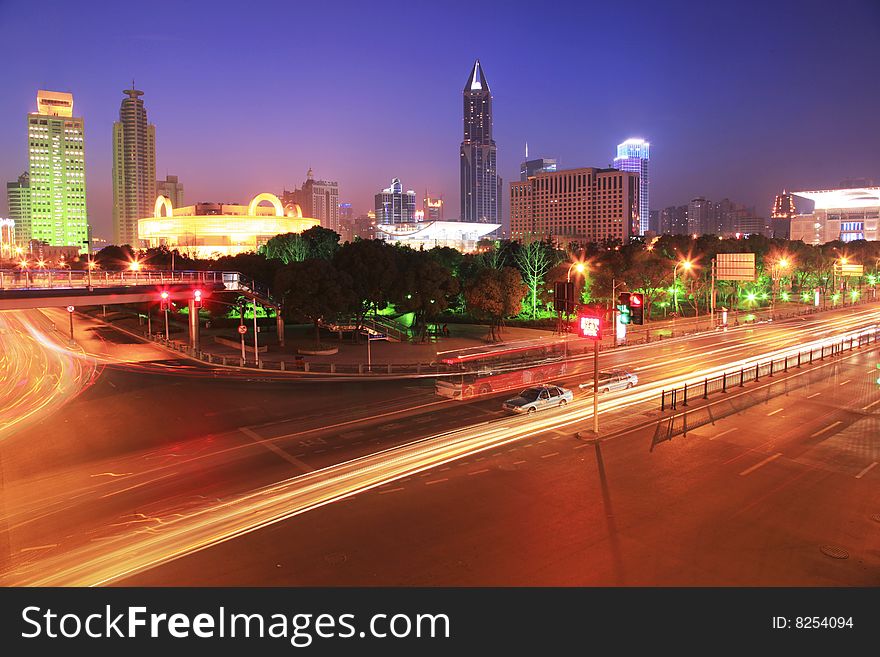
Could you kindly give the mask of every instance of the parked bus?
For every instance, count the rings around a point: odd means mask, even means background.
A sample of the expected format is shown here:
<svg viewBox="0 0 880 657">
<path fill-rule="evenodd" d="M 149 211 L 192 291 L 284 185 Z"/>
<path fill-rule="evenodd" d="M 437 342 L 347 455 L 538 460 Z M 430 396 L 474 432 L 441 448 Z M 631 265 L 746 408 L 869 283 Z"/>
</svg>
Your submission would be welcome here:
<svg viewBox="0 0 880 657">
<path fill-rule="evenodd" d="M 561 340 L 538 339 L 491 345 L 438 353 L 441 362 L 454 368 L 461 369 L 459 373 L 437 379 L 435 390 L 438 395 L 458 400 L 469 399 L 494 392 L 517 389 L 534 384 L 548 381 L 565 375 L 567 369 L 564 344 Z"/>
</svg>

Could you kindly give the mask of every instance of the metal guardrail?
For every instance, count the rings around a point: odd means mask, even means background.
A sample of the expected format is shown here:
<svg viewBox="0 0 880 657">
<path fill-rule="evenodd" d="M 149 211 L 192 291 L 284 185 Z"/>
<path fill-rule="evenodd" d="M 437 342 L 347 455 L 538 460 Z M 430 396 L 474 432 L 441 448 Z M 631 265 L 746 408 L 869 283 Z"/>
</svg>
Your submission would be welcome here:
<svg viewBox="0 0 880 657">
<path fill-rule="evenodd" d="M 233 283 L 247 285 L 249 280 L 238 272 L 190 270 L 179 271 L 147 270 L 96 271 L 61 269 L 0 269 L 0 290 L 21 290 L 68 288 L 107 287 L 150 285 L 201 284 L 206 283 Z"/>
<path fill-rule="evenodd" d="M 748 382 L 755 382 L 765 377 L 771 377 L 775 374 L 786 372 L 791 368 L 799 368 L 803 365 L 837 355 L 863 345 L 877 342 L 880 329 L 876 328 L 843 338 L 837 342 L 797 352 L 793 355 L 787 355 L 782 358 L 761 362 L 749 367 L 730 372 L 695 383 L 686 383 L 681 387 L 661 391 L 661 412 L 688 406 L 688 402 L 697 399 L 708 399 L 709 395 L 728 390 L 735 387 L 742 387 Z"/>
</svg>

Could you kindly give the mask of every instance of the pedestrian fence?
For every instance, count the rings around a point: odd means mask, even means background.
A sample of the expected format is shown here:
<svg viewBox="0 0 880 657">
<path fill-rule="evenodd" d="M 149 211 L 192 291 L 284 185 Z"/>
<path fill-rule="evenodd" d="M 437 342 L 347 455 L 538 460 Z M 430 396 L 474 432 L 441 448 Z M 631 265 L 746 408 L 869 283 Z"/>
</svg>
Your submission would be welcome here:
<svg viewBox="0 0 880 657">
<path fill-rule="evenodd" d="M 793 368 L 797 368 L 840 355 L 868 344 L 876 343 L 880 334 L 880 328 L 875 327 L 858 333 L 841 337 L 796 353 L 750 365 L 696 382 L 686 382 L 683 386 L 661 391 L 661 412 L 687 407 L 689 402 L 701 399 L 708 399 L 709 395 L 717 393 L 724 393 L 733 388 L 742 387 L 749 382 L 756 382 L 764 378 L 784 373 Z"/>
</svg>

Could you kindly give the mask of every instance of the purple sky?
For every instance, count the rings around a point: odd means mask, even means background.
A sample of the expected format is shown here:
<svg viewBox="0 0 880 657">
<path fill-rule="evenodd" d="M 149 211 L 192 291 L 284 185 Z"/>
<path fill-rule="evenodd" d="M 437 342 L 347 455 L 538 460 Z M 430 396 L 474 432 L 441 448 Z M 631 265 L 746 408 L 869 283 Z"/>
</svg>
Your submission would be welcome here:
<svg viewBox="0 0 880 657">
<path fill-rule="evenodd" d="M 798 2 L 515 2 L 160 2 L 140 3 L 0 0 L 1 52 L 4 72 L 0 108 L 0 169 L 4 180 L 14 180 L 26 167 L 25 113 L 34 110 L 37 88 L 73 92 L 76 114 L 85 117 L 89 215 L 96 235 L 110 235 L 111 191 L 111 131 L 125 89 L 134 77 L 157 131 L 157 175 L 177 174 L 185 185 L 187 201 L 246 201 L 256 193 L 300 185 L 310 165 L 318 178 L 339 180 L 341 197 L 363 212 L 372 207 L 372 195 L 397 176 L 420 196 L 426 188 L 445 197 L 448 218 L 458 218 L 458 148 L 461 137 L 461 92 L 474 58 L 480 58 L 493 93 L 500 171 L 506 181 L 516 179 L 526 139 L 532 156 L 557 157 L 563 167 L 608 165 L 617 143 L 628 137 L 644 137 L 652 142 L 651 208 L 683 203 L 698 195 L 744 201 L 766 214 L 777 190 L 832 187 L 847 177 L 869 177 L 880 183 L 880 84 L 880 5 L 876 1 Z"/>
</svg>

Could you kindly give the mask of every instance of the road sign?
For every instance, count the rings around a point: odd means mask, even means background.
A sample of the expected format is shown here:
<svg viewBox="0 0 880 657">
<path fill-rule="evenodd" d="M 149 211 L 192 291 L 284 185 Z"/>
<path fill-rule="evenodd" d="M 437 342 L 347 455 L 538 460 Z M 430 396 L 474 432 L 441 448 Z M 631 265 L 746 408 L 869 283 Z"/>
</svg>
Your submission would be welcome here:
<svg viewBox="0 0 880 657">
<path fill-rule="evenodd" d="M 835 267 L 835 275 L 841 277 L 861 277 L 864 273 L 864 269 L 863 265 L 853 264 L 837 264 Z"/>
<path fill-rule="evenodd" d="M 716 277 L 719 280 L 738 281 L 756 281 L 755 253 L 720 253 L 716 255 Z"/>
<path fill-rule="evenodd" d="M 247 333 L 247 329 L 246 325 L 239 325 L 238 328 L 238 332 L 243 335 Z"/>
<path fill-rule="evenodd" d="M 75 307 L 71 305 L 68 305 L 66 309 L 68 313 L 73 313 L 75 309 Z"/>
<path fill-rule="evenodd" d="M 575 290 L 573 282 L 556 282 L 554 293 L 555 298 L 554 302 L 554 306 L 558 312 L 564 312 L 568 313 L 573 312 L 575 304 Z"/>
<path fill-rule="evenodd" d="M 580 315 L 578 318 L 578 332 L 581 337 L 588 338 L 596 341 L 601 340 L 602 336 L 601 330 L 602 328 L 602 318 L 594 316 Z"/>
</svg>

